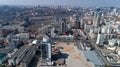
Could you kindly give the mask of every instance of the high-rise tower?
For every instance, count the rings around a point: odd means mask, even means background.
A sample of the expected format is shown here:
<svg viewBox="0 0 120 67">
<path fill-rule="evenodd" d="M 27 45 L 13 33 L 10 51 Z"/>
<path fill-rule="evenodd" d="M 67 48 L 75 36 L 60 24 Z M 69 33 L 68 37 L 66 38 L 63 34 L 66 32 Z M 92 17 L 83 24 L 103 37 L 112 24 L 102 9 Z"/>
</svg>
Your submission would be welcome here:
<svg viewBox="0 0 120 67">
<path fill-rule="evenodd" d="M 61 33 L 65 33 L 67 29 L 66 22 L 66 20 L 64 19 L 62 19 L 61 26 Z"/>
</svg>

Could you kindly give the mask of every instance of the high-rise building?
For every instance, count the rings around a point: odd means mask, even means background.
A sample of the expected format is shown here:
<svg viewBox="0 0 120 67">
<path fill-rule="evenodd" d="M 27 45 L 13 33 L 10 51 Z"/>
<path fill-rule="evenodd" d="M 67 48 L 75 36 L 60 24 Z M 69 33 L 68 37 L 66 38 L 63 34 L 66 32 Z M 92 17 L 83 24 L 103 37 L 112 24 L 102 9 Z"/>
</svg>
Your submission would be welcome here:
<svg viewBox="0 0 120 67">
<path fill-rule="evenodd" d="M 74 19 L 71 15 L 70 17 L 71 27 L 74 28 L 75 28 L 75 24 L 76 26 L 75 21 L 75 17 Z"/>
<path fill-rule="evenodd" d="M 67 31 L 66 20 L 64 18 L 61 23 L 61 33 L 65 33 Z"/>
<path fill-rule="evenodd" d="M 102 13 L 98 12 L 100 13 L 96 12 L 94 14 L 93 21 L 93 25 L 94 27 L 98 27 L 101 21 L 101 19 Z"/>
<path fill-rule="evenodd" d="M 80 26 L 81 24 L 79 20 L 76 20 L 76 28 L 78 29 L 82 28 Z"/>
<path fill-rule="evenodd" d="M 48 63 L 51 63 L 51 45 L 50 40 L 48 36 L 44 36 L 42 41 L 41 44 L 41 51 L 42 61 L 41 65 L 51 65 Z"/>
<path fill-rule="evenodd" d="M 24 17 L 24 21 L 27 23 L 29 23 L 29 19 L 26 15 L 26 17 Z"/>
<path fill-rule="evenodd" d="M 82 18 L 80 21 L 80 28 L 83 29 L 84 29 L 84 23 Z"/>
<path fill-rule="evenodd" d="M 103 34 L 98 33 L 96 44 L 101 45 L 103 45 L 104 39 L 105 38 Z"/>
<path fill-rule="evenodd" d="M 54 26 L 51 30 L 51 37 L 55 37 L 56 33 L 55 34 L 55 29 Z"/>
</svg>

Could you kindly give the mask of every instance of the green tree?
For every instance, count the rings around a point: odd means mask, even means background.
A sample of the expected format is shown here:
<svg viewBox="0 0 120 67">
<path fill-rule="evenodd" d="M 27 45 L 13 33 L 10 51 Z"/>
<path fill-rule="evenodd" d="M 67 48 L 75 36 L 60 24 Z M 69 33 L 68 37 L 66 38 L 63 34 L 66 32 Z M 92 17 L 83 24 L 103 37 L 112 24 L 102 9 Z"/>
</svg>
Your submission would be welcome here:
<svg viewBox="0 0 120 67">
<path fill-rule="evenodd" d="M 8 67 L 4 64 L 0 64 L 0 67 Z"/>
</svg>

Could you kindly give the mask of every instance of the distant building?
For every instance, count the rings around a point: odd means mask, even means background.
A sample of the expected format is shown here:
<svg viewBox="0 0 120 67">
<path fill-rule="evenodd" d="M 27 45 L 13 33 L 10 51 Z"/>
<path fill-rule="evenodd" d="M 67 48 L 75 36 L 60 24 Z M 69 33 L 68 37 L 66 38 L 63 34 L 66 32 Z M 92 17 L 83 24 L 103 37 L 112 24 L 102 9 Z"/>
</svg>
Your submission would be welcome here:
<svg viewBox="0 0 120 67">
<path fill-rule="evenodd" d="M 103 15 L 99 12 L 94 12 L 94 16 L 93 19 L 94 17 L 93 21 L 93 25 L 95 28 L 98 27 L 101 21 L 101 15 Z"/>
<path fill-rule="evenodd" d="M 24 26 L 16 25 L 7 25 L 3 27 L 2 28 L 2 29 L 11 30 L 18 30 L 18 32 L 24 32 Z"/>
<path fill-rule="evenodd" d="M 30 21 L 29 17 L 25 16 L 27 17 L 24 17 L 24 22 L 29 24 L 30 22 Z"/>
<path fill-rule="evenodd" d="M 71 15 L 70 18 L 70 20 L 72 28 L 74 28 L 76 24 L 75 23 L 75 17 L 74 19 Z"/>
<path fill-rule="evenodd" d="M 66 19 L 62 20 L 61 25 L 61 33 L 65 33 L 67 30 L 66 21 L 64 20 Z"/>
<path fill-rule="evenodd" d="M 30 36 L 29 33 L 20 33 L 15 35 L 17 36 L 15 37 L 22 39 L 29 39 Z"/>
<path fill-rule="evenodd" d="M 82 18 L 80 21 L 80 28 L 83 29 L 84 29 L 84 23 Z"/>
<path fill-rule="evenodd" d="M 81 24 L 82 23 L 78 20 L 76 20 L 76 28 L 79 29 L 82 27 L 80 26 Z"/>
<path fill-rule="evenodd" d="M 55 32 L 55 28 L 52 28 L 51 31 L 51 37 L 55 37 L 56 33 Z"/>
<path fill-rule="evenodd" d="M 10 49 L 11 48 L 15 48 L 15 41 L 10 41 L 9 44 Z"/>
<path fill-rule="evenodd" d="M 93 25 L 89 24 L 85 24 L 84 29 L 87 31 L 91 31 L 89 30 L 93 29 Z"/>
<path fill-rule="evenodd" d="M 70 35 L 69 36 L 65 35 L 61 35 L 63 36 L 59 36 L 58 39 L 59 41 L 63 41 L 72 42 L 74 41 L 74 36 Z"/>
</svg>

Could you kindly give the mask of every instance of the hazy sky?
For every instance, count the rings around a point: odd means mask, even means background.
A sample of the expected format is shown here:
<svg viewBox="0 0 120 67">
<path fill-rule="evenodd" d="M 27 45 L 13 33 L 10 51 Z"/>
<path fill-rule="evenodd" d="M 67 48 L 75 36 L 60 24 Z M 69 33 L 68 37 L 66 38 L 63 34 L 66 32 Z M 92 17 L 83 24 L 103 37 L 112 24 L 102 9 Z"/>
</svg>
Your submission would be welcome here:
<svg viewBox="0 0 120 67">
<path fill-rule="evenodd" d="M 0 0 L 0 4 L 2 4 L 7 5 L 5 4 L 10 5 L 39 5 L 37 4 L 42 5 L 61 5 L 74 6 L 115 6 L 120 7 L 120 0 Z"/>
</svg>

